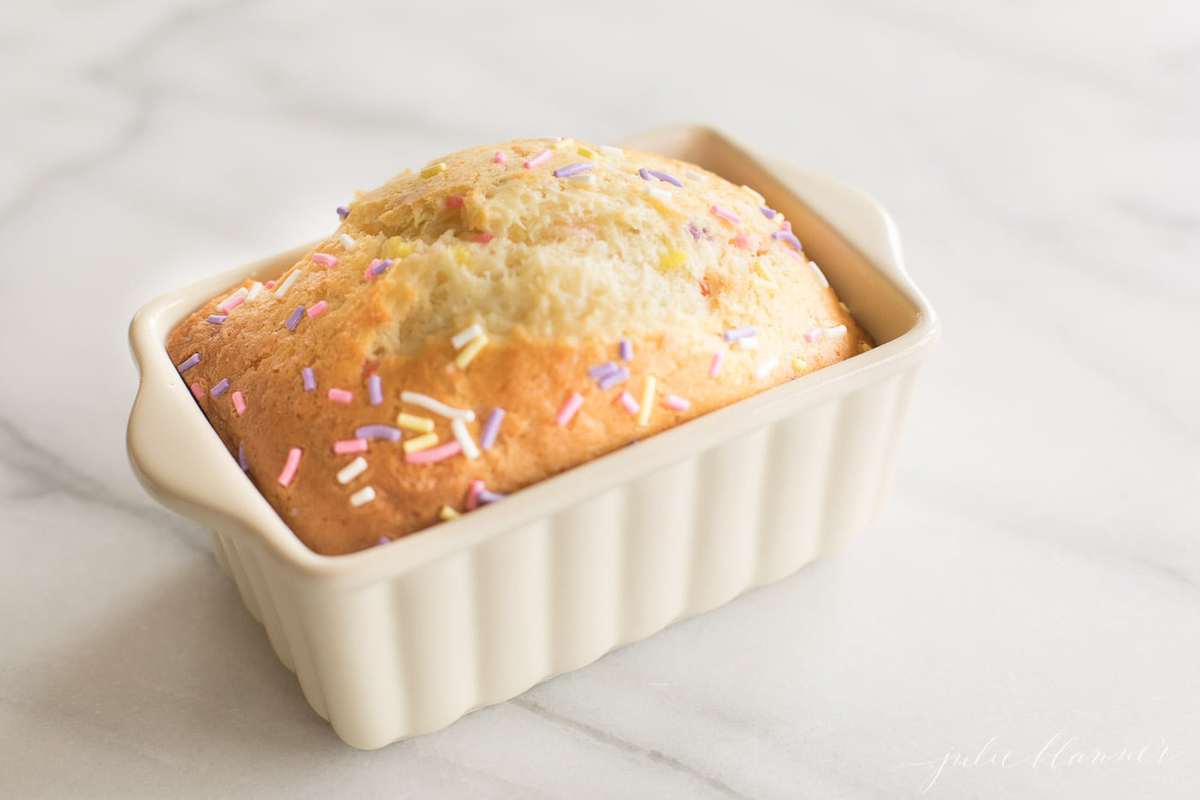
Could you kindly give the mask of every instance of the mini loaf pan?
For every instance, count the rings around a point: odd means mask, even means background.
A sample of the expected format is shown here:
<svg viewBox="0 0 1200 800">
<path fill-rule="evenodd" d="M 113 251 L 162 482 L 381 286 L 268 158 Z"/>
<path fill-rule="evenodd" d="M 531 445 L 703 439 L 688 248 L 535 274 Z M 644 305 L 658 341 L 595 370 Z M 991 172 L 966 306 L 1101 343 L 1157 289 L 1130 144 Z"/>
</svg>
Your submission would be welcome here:
<svg viewBox="0 0 1200 800">
<path fill-rule="evenodd" d="M 648 636 L 678 620 L 717 607 L 751 588 L 780 579 L 838 546 L 873 520 L 888 489 L 896 444 L 919 365 L 938 335 L 935 314 L 903 268 L 897 233 L 886 212 L 868 197 L 823 176 L 758 160 L 710 128 L 680 127 L 635 137 L 626 144 L 696 163 L 738 184 L 753 186 L 792 221 L 793 228 L 878 347 L 564 472 L 460 518 L 371 549 L 343 556 L 322 556 L 306 548 L 242 473 L 194 401 L 163 346 L 173 326 L 219 291 L 246 278 L 271 279 L 295 262 L 306 247 L 231 270 L 155 300 L 136 313 L 129 333 L 141 380 L 126 434 L 130 460 L 141 483 L 162 504 L 212 530 L 215 553 L 284 665 L 295 673 L 310 705 L 346 743 L 365 750 L 442 728 L 471 710 L 510 699 L 551 676 L 582 667 L 620 646 Z"/>
</svg>

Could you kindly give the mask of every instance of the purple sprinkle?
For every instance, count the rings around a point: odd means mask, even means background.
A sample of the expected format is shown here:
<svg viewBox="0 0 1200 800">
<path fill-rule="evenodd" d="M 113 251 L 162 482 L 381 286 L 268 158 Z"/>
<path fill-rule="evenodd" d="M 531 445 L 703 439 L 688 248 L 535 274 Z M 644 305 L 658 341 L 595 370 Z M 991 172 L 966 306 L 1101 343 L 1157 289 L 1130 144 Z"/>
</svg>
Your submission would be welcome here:
<svg viewBox="0 0 1200 800">
<path fill-rule="evenodd" d="M 591 377 L 596 380 L 600 380 L 619 369 L 619 365 L 615 362 L 606 362 L 589 368 L 588 372 Z"/>
<path fill-rule="evenodd" d="M 211 324 L 218 325 L 223 324 L 227 319 L 229 315 L 211 315 L 207 317 L 206 321 Z"/>
<path fill-rule="evenodd" d="M 303 317 L 305 310 L 304 305 L 298 306 L 286 320 L 285 325 L 288 331 L 294 332 Z"/>
<path fill-rule="evenodd" d="M 574 163 L 554 170 L 553 175 L 559 178 L 568 178 L 588 171 L 592 169 L 594 165 L 585 161 L 580 163 Z"/>
<path fill-rule="evenodd" d="M 388 544 L 392 541 L 388 536 L 380 536 L 377 542 L 377 545 L 380 546 Z"/>
<path fill-rule="evenodd" d="M 344 206 L 338 206 L 336 211 L 340 219 L 346 219 L 350 213 L 348 208 Z"/>
<path fill-rule="evenodd" d="M 215 385 L 214 385 L 210 391 L 210 397 L 215 398 L 219 397 L 227 391 L 230 385 L 230 382 L 228 378 L 223 378 Z"/>
<path fill-rule="evenodd" d="M 777 214 L 778 212 L 766 206 L 762 206 L 760 209 L 764 216 L 769 219 L 773 219 Z"/>
<path fill-rule="evenodd" d="M 652 175 L 650 171 L 646 168 L 639 168 L 638 173 L 643 179 L 648 181 L 652 179 Z"/>
<path fill-rule="evenodd" d="M 304 367 L 301 372 L 304 390 L 307 392 L 315 391 L 317 385 L 313 369 L 310 367 Z"/>
<path fill-rule="evenodd" d="M 493 409 L 486 423 L 481 436 L 480 445 L 483 450 L 487 450 L 491 449 L 495 442 L 504 417 L 506 413 L 504 409 L 498 407 Z"/>
<path fill-rule="evenodd" d="M 482 505 L 493 503 L 505 498 L 507 495 L 500 493 L 491 491 L 486 489 L 481 489 L 477 496 L 478 502 Z"/>
<path fill-rule="evenodd" d="M 785 241 L 797 250 L 803 250 L 803 246 L 799 240 L 794 234 L 787 230 L 780 230 L 775 232 L 771 235 L 773 239 Z"/>
<path fill-rule="evenodd" d="M 619 346 L 619 353 L 622 360 L 627 361 L 631 361 L 633 358 L 633 347 L 631 341 L 628 339 L 621 339 Z"/>
<path fill-rule="evenodd" d="M 648 174 L 656 178 L 661 181 L 667 182 L 682 189 L 683 183 L 674 177 L 667 173 L 653 170 L 647 170 Z"/>
<path fill-rule="evenodd" d="M 702 227 L 697 225 L 693 222 L 689 222 L 688 227 L 688 231 L 697 242 L 702 238 L 707 239 L 711 239 L 711 235 L 707 227 Z"/>
<path fill-rule="evenodd" d="M 238 453 L 237 457 L 238 463 L 243 472 L 249 472 L 249 464 L 245 454 L 244 445 L 243 443 L 239 443 L 238 448 Z"/>
<path fill-rule="evenodd" d="M 373 276 L 378 276 L 392 266 L 393 263 L 391 259 L 374 259 L 369 266 L 369 273 Z"/>
<path fill-rule="evenodd" d="M 369 376 L 367 383 L 368 387 L 369 401 L 372 406 L 380 406 L 383 402 L 383 395 L 380 376 L 376 373 Z"/>
<path fill-rule="evenodd" d="M 200 362 L 201 358 L 200 354 L 198 352 L 191 355 L 177 366 L 178 372 L 183 373 L 195 366 Z"/>
<path fill-rule="evenodd" d="M 598 385 L 601 390 L 607 390 L 614 386 L 624 382 L 630 377 L 629 371 L 624 367 L 619 367 L 618 369 L 602 378 L 598 381 Z"/>
<path fill-rule="evenodd" d="M 752 326 L 745 326 L 745 327 L 726 330 L 724 333 L 724 341 L 731 342 L 750 337 L 756 336 L 756 329 Z"/>
<path fill-rule="evenodd" d="M 375 440 L 399 441 L 402 437 L 402 432 L 398 429 L 394 427 L 382 424 L 372 424 L 359 427 L 355 431 L 355 438 Z"/>
</svg>

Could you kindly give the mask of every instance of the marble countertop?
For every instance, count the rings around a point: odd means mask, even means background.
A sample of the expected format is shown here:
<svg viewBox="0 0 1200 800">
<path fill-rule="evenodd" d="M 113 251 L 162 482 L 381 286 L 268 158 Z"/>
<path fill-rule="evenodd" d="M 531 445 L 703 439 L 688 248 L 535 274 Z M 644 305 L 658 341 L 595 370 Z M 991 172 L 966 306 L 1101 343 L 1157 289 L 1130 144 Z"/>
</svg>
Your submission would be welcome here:
<svg viewBox="0 0 1200 800">
<path fill-rule="evenodd" d="M 0 241 L 0 542 L 0 795 L 8 797 L 796 797 L 1198 797 L 1200 787 L 1200 369 L 1194 349 L 1200 300 L 1200 9 L 1184 3 L 994 4 L 846 2 L 735 6 L 702 13 L 693 5 L 529 3 L 503 9 L 444 3 L 307 5 L 253 2 L 23 4 L 0 23 Z M 348 749 L 310 709 L 211 556 L 204 531 L 154 505 L 130 475 L 123 431 L 136 380 L 124 339 L 132 312 L 151 296 L 319 234 L 347 193 L 457 147 L 522 135 L 571 135 L 604 142 L 680 120 L 712 123 L 759 151 L 838 176 L 877 195 L 897 218 L 912 272 L 942 313 L 945 336 L 914 397 L 893 495 L 879 522 L 841 555 L 429 736 L 368 753 Z"/>
</svg>

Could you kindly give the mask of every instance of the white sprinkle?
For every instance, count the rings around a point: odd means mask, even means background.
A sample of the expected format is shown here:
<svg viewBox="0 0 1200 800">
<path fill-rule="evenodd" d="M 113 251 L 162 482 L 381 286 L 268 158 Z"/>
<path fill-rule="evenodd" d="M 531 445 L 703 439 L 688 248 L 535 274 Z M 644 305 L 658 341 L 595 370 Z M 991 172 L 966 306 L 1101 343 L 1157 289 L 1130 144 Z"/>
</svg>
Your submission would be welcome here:
<svg viewBox="0 0 1200 800">
<path fill-rule="evenodd" d="M 474 324 L 464 329 L 453 336 L 451 340 L 453 346 L 455 350 L 459 350 L 468 343 L 483 334 L 482 326 L 478 324 Z"/>
<path fill-rule="evenodd" d="M 454 418 L 451 422 L 451 429 L 454 436 L 461 448 L 463 453 L 468 460 L 474 460 L 480 457 L 480 451 L 470 434 L 463 419 L 461 418 Z"/>
<path fill-rule="evenodd" d="M 607 155 L 615 157 L 620 157 L 624 156 L 624 152 L 621 148 L 609 145 L 601 145 L 599 149 Z"/>
<path fill-rule="evenodd" d="M 847 331 L 846 325 L 842 324 L 839 325 L 825 328 L 825 335 L 834 339 L 840 338 L 846 335 Z"/>
<path fill-rule="evenodd" d="M 355 248 L 356 244 L 355 240 L 347 234 L 342 233 L 339 237 L 340 242 L 346 250 L 351 250 Z"/>
<path fill-rule="evenodd" d="M 403 402 L 419 406 L 449 419 L 461 419 L 468 422 L 475 420 L 475 415 L 472 410 L 455 408 L 447 405 L 431 397 L 420 393 L 408 391 L 402 391 L 401 398 Z"/>
<path fill-rule="evenodd" d="M 759 339 L 755 336 L 749 336 L 736 340 L 736 344 L 739 350 L 751 351 L 759 349 Z"/>
<path fill-rule="evenodd" d="M 301 270 L 297 268 L 292 270 L 280 285 L 275 289 L 274 296 L 277 300 L 284 297 L 288 291 L 298 278 Z"/>
<path fill-rule="evenodd" d="M 581 183 L 590 185 L 595 183 L 595 175 L 591 172 L 586 172 L 567 177 L 567 180 L 577 183 Z"/>
<path fill-rule="evenodd" d="M 673 197 L 669 191 L 653 186 L 648 186 L 647 191 L 650 195 L 665 202 L 670 202 Z"/>
<path fill-rule="evenodd" d="M 260 296 L 264 287 L 262 283 L 258 281 L 253 281 L 246 297 L 246 301 L 253 301 Z"/>
<path fill-rule="evenodd" d="M 357 457 L 338 472 L 336 476 L 338 482 L 343 485 L 347 484 L 363 473 L 367 469 L 368 465 L 366 461 L 362 456 Z"/>
<path fill-rule="evenodd" d="M 778 357 L 771 356 L 757 365 L 755 374 L 758 379 L 763 379 L 770 375 L 780 363 Z"/>
<path fill-rule="evenodd" d="M 376 497 L 376 492 L 372 486 L 366 486 L 350 496 L 350 502 L 353 507 L 359 507 L 373 501 Z"/>
<path fill-rule="evenodd" d="M 826 277 L 815 261 L 811 261 L 808 263 L 818 278 L 823 288 L 829 288 L 829 283 Z"/>
</svg>

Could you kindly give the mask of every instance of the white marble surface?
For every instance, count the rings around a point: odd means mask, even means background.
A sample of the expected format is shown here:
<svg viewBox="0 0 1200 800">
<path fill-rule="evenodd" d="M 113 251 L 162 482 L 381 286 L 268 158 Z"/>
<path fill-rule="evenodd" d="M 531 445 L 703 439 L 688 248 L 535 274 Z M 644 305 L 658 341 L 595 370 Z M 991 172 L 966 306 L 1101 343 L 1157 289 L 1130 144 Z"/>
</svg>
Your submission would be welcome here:
<svg viewBox="0 0 1200 800">
<path fill-rule="evenodd" d="M 12 4 L 0 18 L 0 543 L 0 797 L 846 797 L 1196 797 L 1200 792 L 1200 376 L 1194 343 L 1200 330 L 1200 11 L 1194 3 L 849 3 L 689 5 L 537 3 L 494 10 L 457 3 L 304 6 L 253 2 Z M 202 530 L 156 507 L 134 482 L 124 458 L 123 427 L 136 382 L 123 337 L 131 313 L 152 295 L 321 233 L 348 192 L 459 146 L 519 135 L 564 134 L 605 141 L 676 120 L 711 122 L 758 149 L 837 175 L 876 194 L 896 215 L 913 271 L 943 315 L 945 336 L 913 404 L 894 495 L 880 522 L 842 556 L 429 736 L 368 754 L 347 749 L 310 710 L 209 554 Z M 1124 750 L 1142 760 L 1091 763 Z"/>
</svg>

